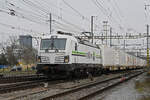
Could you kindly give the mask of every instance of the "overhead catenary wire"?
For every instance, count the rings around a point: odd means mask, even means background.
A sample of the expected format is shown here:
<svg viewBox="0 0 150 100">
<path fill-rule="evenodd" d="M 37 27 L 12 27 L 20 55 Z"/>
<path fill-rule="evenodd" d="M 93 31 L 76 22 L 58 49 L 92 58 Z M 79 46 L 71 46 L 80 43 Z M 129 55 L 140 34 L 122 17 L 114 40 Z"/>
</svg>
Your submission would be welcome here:
<svg viewBox="0 0 150 100">
<path fill-rule="evenodd" d="M 108 10 L 103 7 L 102 2 L 103 1 L 97 0 L 96 1 L 96 2 L 102 9 L 103 10 L 104 10 L 106 17 L 107 15 L 109 19 L 118 24 L 118 23 L 114 17 L 112 16 L 110 16 L 110 12 L 108 12 Z M 119 23 L 119 25 L 120 25 L 120 24 Z"/>
<path fill-rule="evenodd" d="M 68 3 L 64 0 L 62 0 L 65 4 L 75 12 L 84 19 L 86 17 L 79 12 L 79 11 L 74 8 Z M 88 18 L 88 20 L 89 20 L 89 19 Z"/>
<path fill-rule="evenodd" d="M 33 16 L 32 17 L 31 12 L 24 10 L 19 7 L 18 7 L 14 4 L 10 2 L 7 1 L 7 3 L 10 5 L 8 7 L 12 6 L 12 8 L 8 8 L 9 10 L 13 8 L 14 10 L 15 8 L 14 12 L 15 10 L 15 15 L 13 15 L 27 20 L 40 24 L 47 26 L 46 25 L 48 24 L 48 20 L 45 20 L 41 18 L 43 22 L 44 21 L 44 23 L 43 23 L 42 24 L 40 20 L 34 20 L 36 19 L 40 19 L 41 16 L 40 16 L 36 14 Z M 75 25 L 71 23 L 64 19 L 62 19 L 57 15 L 52 14 L 54 15 L 52 16 L 56 16 L 54 17 L 60 19 L 60 21 L 62 21 L 67 24 L 72 26 L 78 30 L 83 31 L 84 31 L 86 30 L 82 28 L 77 25 Z M 46 11 L 43 9 L 42 12 L 45 11 L 44 14 L 45 12 L 47 15 L 48 11 Z M 38 6 L 34 7 L 35 5 L 31 8 L 36 8 L 36 11 Z M 30 3 L 30 8 L 32 5 L 31 4 L 33 3 Z M 10 14 L 9 11 L 8 14 Z M 24 1 L 26 0 L 24 0 L 22 0 Z M 27 4 L 27 0 L 26 1 Z M 40 9 L 41 11 L 41 8 Z"/>
<path fill-rule="evenodd" d="M 0 25 L 8 28 L 19 30 L 32 33 L 39 33 L 40 35 L 40 32 L 34 31 L 36 30 L 22 28 L 20 27 L 16 27 L 12 25 L 3 23 L 0 22 Z"/>
<path fill-rule="evenodd" d="M 70 8 L 81 17 L 83 17 L 81 18 L 85 20 L 90 23 L 91 23 L 91 20 L 85 16 L 76 9 L 73 7 L 71 6 L 73 5 L 71 5 L 64 0 L 62 0 L 64 3 L 65 4 Z M 92 23 L 97 27 L 100 28 L 99 25 L 95 24 L 97 23 Z"/>
<path fill-rule="evenodd" d="M 122 21 L 122 16 L 120 14 L 120 10 L 119 12 L 117 7 L 116 9 L 116 4 L 110 0 L 111 1 L 107 1 L 110 3 L 111 7 L 115 13 L 117 17 L 120 21 L 121 23 Z"/>
<path fill-rule="evenodd" d="M 16 6 L 16 5 L 7 1 L 8 4 L 8 7 L 7 8 L 10 10 L 10 9 L 13 9 L 14 11 L 19 13 L 23 15 L 28 15 L 30 19 L 30 17 L 33 17 L 36 18 L 37 20 L 46 20 L 46 17 L 45 16 L 39 15 L 40 14 L 34 13 L 35 12 L 28 11 L 20 8 L 20 7 Z M 8 8 L 9 7 L 9 8 Z M 10 8 L 11 7 L 11 8 Z"/>
<path fill-rule="evenodd" d="M 35 22 L 41 24 L 41 23 L 31 20 L 31 18 L 30 17 L 26 17 L 22 15 L 24 13 L 21 14 L 20 13 L 15 11 L 15 14 L 14 16 L 18 16 L 16 14 L 20 14 L 21 15 L 22 18 L 24 18 L 30 21 Z M 14 8 L 15 5 L 11 3 L 11 4 Z M 17 7 L 15 7 L 19 9 L 21 8 Z M 45 22 L 47 21 L 43 19 Z"/>
<path fill-rule="evenodd" d="M 117 24 L 115 25 L 119 25 L 118 26 L 121 30 L 122 27 L 120 23 L 112 16 L 110 16 L 109 11 L 108 13 L 107 9 L 104 8 L 102 4 L 102 1 L 94 0 L 91 1 L 101 10 L 103 14 L 107 16 L 109 20 L 115 23 Z M 101 13 L 101 12 L 100 11 L 100 13 Z"/>
<path fill-rule="evenodd" d="M 62 23 L 55 20 L 55 22 L 59 23 L 59 25 L 62 25 L 63 28 L 65 26 L 62 24 L 60 24 Z M 22 17 L 30 21 L 34 22 L 34 21 L 29 19 L 24 16 Z M 71 25 L 70 27 L 68 24 L 66 28 L 71 27 Z M 11 13 L 7 12 L 5 13 L 9 14 Z M 80 31 L 75 31 L 74 29 L 74 32 L 78 32 Z M 18 16 L 16 15 L 17 13 L 13 16 Z M 40 22 L 39 24 L 41 24 Z M 37 23 L 37 22 L 36 21 L 36 23 Z M 65 28 L 65 30 L 66 30 L 66 29 Z M 69 30 L 70 30 L 70 29 L 69 28 Z M 72 29 L 72 31 L 73 31 L 73 30 Z"/>
<path fill-rule="evenodd" d="M 75 30 L 70 29 L 66 27 L 64 27 L 61 25 L 57 23 L 54 23 L 54 27 L 56 27 L 65 31 L 70 31 L 75 33 L 72 34 L 80 34 L 80 32 Z M 61 26 L 58 26 L 59 25 Z"/>
<path fill-rule="evenodd" d="M 111 9 L 112 7 L 111 12 L 114 12 L 116 17 L 114 18 L 117 18 L 120 24 L 120 29 L 121 27 L 124 31 L 125 24 L 124 23 L 124 17 L 121 16 L 123 16 L 119 7 L 115 1 L 113 0 L 114 1 L 111 0 L 107 2 L 111 3 L 110 4 L 111 6 L 110 7 Z M 113 10 L 112 11 L 112 9 L 113 9 Z"/>
<path fill-rule="evenodd" d="M 11 1 L 9 0 L 5 0 L 7 1 L 9 5 L 10 7 L 11 5 L 13 9 L 14 8 L 16 12 L 16 16 L 17 15 L 21 18 L 23 18 L 36 23 L 41 24 L 45 26 L 46 26 L 49 24 L 47 19 L 46 21 L 47 16 L 50 12 L 49 6 L 48 5 L 46 6 L 42 4 L 44 3 L 39 4 L 41 3 L 39 1 L 33 2 L 33 0 L 32 1 L 28 0 L 19 0 L 21 1 L 27 6 L 34 9 L 31 9 L 31 11 L 25 10 L 27 9 L 22 9 L 11 2 L 8 2 L 8 1 Z M 64 23 L 72 26 L 79 31 L 86 31 L 86 30 L 78 25 L 73 24 L 75 23 L 69 22 L 69 21 L 64 19 L 60 16 L 54 13 L 51 14 L 58 20 L 58 21 L 62 21 Z M 105 7 L 103 7 L 102 3 L 104 2 L 96 0 L 97 7 L 98 5 L 99 7 L 104 14 L 110 19 L 117 24 L 121 27 L 121 24 L 116 21 L 116 18 L 115 20 L 113 16 L 111 19 L 110 13 L 109 15 L 110 11 L 109 13 Z M 69 8 L 70 7 L 74 12 L 76 12 L 77 15 L 85 19 L 86 21 L 90 22 L 90 20 L 81 13 L 66 1 L 64 0 L 62 1 L 65 2 L 66 6 L 67 4 Z M 53 5 L 57 7 L 55 8 L 61 8 L 56 6 L 56 5 Z M 95 0 L 91 0 L 94 1 L 95 1 Z M 46 4 L 49 2 L 45 3 Z M 41 2 L 43 2 L 42 0 Z M 97 24 L 96 26 L 98 26 Z M 48 9 L 45 9 L 46 8 Z M 39 19 L 41 20 L 38 20 Z M 95 23 L 94 24 L 95 26 Z"/>
<path fill-rule="evenodd" d="M 68 25 L 66 25 L 56 20 L 54 20 L 54 23 L 61 25 L 61 26 L 69 29 L 69 30 L 72 29 L 70 30 L 75 31 L 73 27 Z M 77 32 L 77 31 L 76 30 L 76 32 Z M 78 30 L 78 32 L 79 32 L 79 31 Z"/>
<path fill-rule="evenodd" d="M 116 0 L 113 0 L 115 5 L 116 5 L 116 9 L 117 8 L 119 12 L 121 17 L 125 17 L 124 16 L 121 10 L 120 9 L 120 8 L 117 3 Z"/>
<path fill-rule="evenodd" d="M 44 16 L 43 16 L 38 13 L 38 14 L 30 10 L 31 11 L 23 9 L 19 7 L 12 3 L 8 2 L 8 6 L 9 5 L 13 7 L 17 10 L 21 11 L 25 13 L 29 13 L 30 15 L 34 15 L 39 17 L 40 18 L 44 19 L 45 18 L 46 19 L 48 17 Z"/>
<path fill-rule="evenodd" d="M 67 24 L 74 26 L 74 28 L 76 28 L 80 30 L 80 31 L 84 31 L 86 30 L 68 21 L 53 13 L 52 14 L 53 16 L 57 18 L 59 19 L 57 20 L 60 20 L 66 23 Z M 24 2 L 30 5 L 30 7 L 35 7 L 35 8 L 40 10 L 46 13 L 47 14 L 49 14 L 49 11 L 39 6 L 38 6 L 32 2 L 27 0 L 23 0 Z"/>
<path fill-rule="evenodd" d="M 35 16 L 31 16 L 25 15 L 25 14 L 12 9 L 13 8 L 8 8 L 7 6 L 7 10 L 5 7 L 5 10 L 0 10 L 0 12 L 1 12 L 11 15 L 9 16 L 14 16 L 19 17 L 23 19 L 25 19 L 35 23 L 42 24 L 46 23 L 47 22 L 43 19 L 40 19 L 44 21 L 45 22 L 39 22 L 39 20 L 35 20 L 36 18 L 39 19 Z"/>
<path fill-rule="evenodd" d="M 57 9 L 62 9 L 60 10 L 64 12 L 63 13 L 69 14 L 70 16 L 70 14 L 74 16 L 80 17 L 80 15 L 76 14 L 74 14 L 74 13 L 67 10 L 58 6 L 57 6 L 54 4 L 46 0 L 42 0 L 46 7 L 49 9 L 49 5 L 50 5 Z M 84 17 L 85 19 L 85 16 Z"/>
</svg>

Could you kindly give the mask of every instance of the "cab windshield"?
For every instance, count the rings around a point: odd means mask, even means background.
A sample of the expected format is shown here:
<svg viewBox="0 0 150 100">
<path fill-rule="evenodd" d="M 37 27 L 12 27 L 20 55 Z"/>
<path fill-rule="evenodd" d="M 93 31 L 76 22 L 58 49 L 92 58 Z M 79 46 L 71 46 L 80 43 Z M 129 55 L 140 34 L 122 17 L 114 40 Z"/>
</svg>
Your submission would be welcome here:
<svg viewBox="0 0 150 100">
<path fill-rule="evenodd" d="M 52 50 L 57 50 L 55 49 L 60 50 L 65 50 L 66 44 L 66 39 L 60 38 L 53 38 L 49 39 L 42 39 L 41 42 L 41 48 L 40 46 L 41 50 L 47 50 L 45 49 Z"/>
</svg>

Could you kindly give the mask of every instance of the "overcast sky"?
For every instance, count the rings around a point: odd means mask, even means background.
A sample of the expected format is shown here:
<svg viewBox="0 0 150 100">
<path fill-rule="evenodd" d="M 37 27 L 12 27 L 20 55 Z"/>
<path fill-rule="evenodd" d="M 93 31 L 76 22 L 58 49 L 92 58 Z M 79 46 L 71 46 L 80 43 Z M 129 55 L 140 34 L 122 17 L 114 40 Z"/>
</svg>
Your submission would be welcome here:
<svg viewBox="0 0 150 100">
<path fill-rule="evenodd" d="M 52 27 L 54 31 L 60 30 L 70 32 L 72 32 L 76 34 L 80 34 L 80 32 L 85 31 L 90 31 L 90 17 L 95 15 L 94 20 L 94 28 L 95 34 L 101 34 L 102 30 L 103 30 L 102 25 L 102 21 L 107 20 L 109 21 L 109 25 L 114 28 L 113 29 L 113 33 L 115 34 L 116 32 L 120 34 L 124 34 L 129 31 L 136 32 L 144 33 L 145 31 L 145 25 L 147 21 L 146 21 L 144 5 L 147 3 L 148 5 L 150 2 L 142 0 L 0 0 L 0 42 L 5 41 L 7 40 L 9 36 L 13 35 L 30 34 L 34 36 L 38 36 L 42 33 L 49 33 L 49 15 L 50 11 L 52 14 L 53 22 Z M 15 15 L 13 16 L 9 14 L 11 9 L 12 11 L 13 9 Z M 149 12 L 150 11 L 147 7 L 147 12 Z M 150 14 L 146 16 L 150 17 L 149 16 Z"/>
</svg>

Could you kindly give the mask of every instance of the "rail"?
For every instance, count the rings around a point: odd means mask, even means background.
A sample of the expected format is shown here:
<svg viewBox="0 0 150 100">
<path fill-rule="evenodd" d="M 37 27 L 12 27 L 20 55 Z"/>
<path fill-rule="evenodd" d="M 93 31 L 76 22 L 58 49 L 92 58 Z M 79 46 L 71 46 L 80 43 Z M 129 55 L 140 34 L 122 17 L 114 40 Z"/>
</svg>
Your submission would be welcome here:
<svg viewBox="0 0 150 100">
<path fill-rule="evenodd" d="M 68 100 L 66 99 L 75 100 L 85 100 L 93 95 L 94 95 L 100 91 L 103 91 L 109 88 L 121 83 L 134 77 L 144 72 L 139 72 L 139 71 L 135 73 L 131 72 L 133 73 L 127 73 L 123 75 L 121 75 L 117 77 L 112 78 L 102 81 L 100 81 L 92 83 L 79 87 L 69 90 L 53 95 L 46 97 L 40 100 L 53 100 L 53 99 L 57 100 L 61 100 L 62 98 Z M 94 91 L 96 92 L 89 93 L 89 91 Z M 87 94 L 83 96 L 80 95 L 83 94 Z M 122 77 L 126 77 L 124 78 L 122 80 Z M 113 83 L 114 84 L 109 84 L 109 83 Z M 98 87 L 100 88 L 96 88 L 96 86 Z M 88 91 L 88 93 L 84 93 L 86 92 Z"/>
</svg>

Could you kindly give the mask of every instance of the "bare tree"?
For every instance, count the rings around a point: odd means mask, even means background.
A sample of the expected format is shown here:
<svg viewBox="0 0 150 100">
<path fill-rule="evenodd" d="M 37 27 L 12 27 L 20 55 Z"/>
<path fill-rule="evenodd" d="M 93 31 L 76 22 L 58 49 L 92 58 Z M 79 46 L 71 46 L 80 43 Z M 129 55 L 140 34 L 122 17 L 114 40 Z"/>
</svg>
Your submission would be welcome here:
<svg viewBox="0 0 150 100">
<path fill-rule="evenodd" d="M 18 58 L 15 54 L 14 52 L 17 46 L 17 37 L 13 36 L 10 36 L 8 41 L 6 41 L 10 43 L 11 44 L 6 43 L 8 44 L 4 43 L 1 43 L 0 45 L 0 49 L 1 49 L 3 53 L 1 57 L 4 59 L 5 57 L 7 61 L 10 66 L 12 66 L 18 64 Z"/>
<path fill-rule="evenodd" d="M 18 44 L 18 40 L 17 37 L 12 36 L 8 38 L 10 39 L 9 40 L 10 44 L 7 44 L 7 46 L 3 44 L 0 44 L 0 48 L 2 49 L 7 60 L 9 65 L 13 66 L 17 64 L 18 64 L 19 61 L 22 61 L 26 64 L 32 64 L 36 62 L 36 56 L 37 52 L 36 49 L 29 47 L 24 47 Z"/>
<path fill-rule="evenodd" d="M 9 65 L 14 65 L 18 64 L 18 59 L 15 55 L 14 53 L 13 44 L 12 46 L 8 46 L 6 49 L 6 53 Z"/>
<path fill-rule="evenodd" d="M 36 62 L 36 57 L 37 51 L 33 48 L 29 48 L 25 47 L 27 48 L 22 49 L 22 57 L 23 61 L 27 64 L 32 64 Z"/>
<path fill-rule="evenodd" d="M 1 54 L 0 55 L 0 65 L 8 65 L 8 62 L 5 54 L 3 53 Z"/>
<path fill-rule="evenodd" d="M 6 49 L 5 43 L 0 43 L 0 47 L 1 53 L 4 53 L 5 55 Z"/>
</svg>

